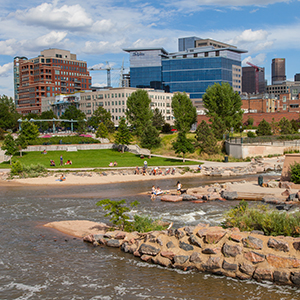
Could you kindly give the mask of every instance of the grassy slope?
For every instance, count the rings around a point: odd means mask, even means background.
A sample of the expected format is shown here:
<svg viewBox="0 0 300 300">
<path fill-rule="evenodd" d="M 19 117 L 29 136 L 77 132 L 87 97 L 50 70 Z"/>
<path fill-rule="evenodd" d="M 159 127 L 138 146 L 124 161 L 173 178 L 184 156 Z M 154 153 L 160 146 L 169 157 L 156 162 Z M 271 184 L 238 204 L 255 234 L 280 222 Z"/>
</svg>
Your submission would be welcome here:
<svg viewBox="0 0 300 300">
<path fill-rule="evenodd" d="M 74 163 L 70 166 L 65 164 L 63 167 L 70 168 L 81 168 L 88 167 L 86 168 L 109 167 L 110 162 L 117 161 L 119 167 L 129 167 L 142 166 L 145 159 L 141 159 L 139 155 L 135 155 L 127 152 L 123 153 L 113 150 L 80 150 L 76 152 L 56 151 L 50 151 L 45 155 L 38 152 L 27 152 L 23 153 L 23 157 L 15 156 L 15 158 L 25 165 L 35 164 L 39 163 L 48 168 L 50 167 L 50 159 L 54 160 L 56 164 L 56 167 L 59 167 L 60 159 L 60 155 L 62 155 L 65 163 L 69 159 Z M 149 166 L 162 166 L 185 165 L 194 165 L 198 163 L 188 161 L 183 164 L 181 160 L 167 159 L 165 158 L 153 157 L 150 159 L 146 158 Z M 0 168 L 5 168 L 9 167 L 9 163 L 8 162 L 0 164 Z"/>
</svg>

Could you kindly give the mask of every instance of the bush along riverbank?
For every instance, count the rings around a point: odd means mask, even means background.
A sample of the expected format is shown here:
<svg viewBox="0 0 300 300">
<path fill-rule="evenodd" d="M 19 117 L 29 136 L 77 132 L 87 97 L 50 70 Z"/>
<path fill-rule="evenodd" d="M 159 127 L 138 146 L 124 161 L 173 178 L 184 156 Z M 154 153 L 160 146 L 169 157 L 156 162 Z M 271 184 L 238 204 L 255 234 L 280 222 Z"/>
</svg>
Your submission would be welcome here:
<svg viewBox="0 0 300 300">
<path fill-rule="evenodd" d="M 248 279 L 253 279 L 257 281 L 270 281 L 278 284 L 295 285 L 300 286 L 300 238 L 296 238 L 279 236 L 275 237 L 265 236 L 260 232 L 255 231 L 251 232 L 242 232 L 237 228 L 224 229 L 221 227 L 211 227 L 205 224 L 200 224 L 194 227 L 190 226 L 177 229 L 173 229 L 143 233 L 134 232 L 130 233 L 117 231 L 96 235 L 91 234 L 85 237 L 83 241 L 91 243 L 95 246 L 105 246 L 119 248 L 123 251 L 134 255 L 144 261 L 151 263 L 158 264 L 165 267 L 178 268 L 186 271 L 192 270 L 212 273 L 218 275 L 222 275 L 243 280 Z"/>
</svg>

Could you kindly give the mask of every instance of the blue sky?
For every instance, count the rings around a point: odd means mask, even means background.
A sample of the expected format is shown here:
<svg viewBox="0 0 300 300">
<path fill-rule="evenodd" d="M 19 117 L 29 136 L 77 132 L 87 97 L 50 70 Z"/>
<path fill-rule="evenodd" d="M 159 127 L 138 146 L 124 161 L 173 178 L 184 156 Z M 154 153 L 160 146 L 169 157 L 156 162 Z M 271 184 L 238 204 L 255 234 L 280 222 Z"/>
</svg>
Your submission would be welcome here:
<svg viewBox="0 0 300 300">
<path fill-rule="evenodd" d="M 249 51 L 242 56 L 243 62 L 249 61 L 266 68 L 266 78 L 270 84 L 272 58 L 281 57 L 286 58 L 286 74 L 288 80 L 293 80 L 295 73 L 300 73 L 299 51 L 300 47 L 300 1 L 264 0 L 172 0 L 151 1 L 129 0 L 125 1 L 57 0 L 46 2 L 34 0 L 16 0 L 8 1 L 0 0 L 0 93 L 13 97 L 13 58 L 17 56 L 36 57 L 43 49 L 54 48 L 65 49 L 77 54 L 78 59 L 86 61 L 89 67 L 104 67 L 107 60 L 113 68 L 120 68 L 124 57 L 125 67 L 129 68 L 129 55 L 121 50 L 125 48 L 136 47 L 164 47 L 168 52 L 177 51 L 178 37 L 197 36 L 201 38 L 210 38 L 229 43 Z M 94 85 L 106 85 L 106 71 L 96 71 L 91 73 Z M 112 73 L 112 82 L 114 86 L 118 85 L 119 71 L 115 69 Z"/>
</svg>

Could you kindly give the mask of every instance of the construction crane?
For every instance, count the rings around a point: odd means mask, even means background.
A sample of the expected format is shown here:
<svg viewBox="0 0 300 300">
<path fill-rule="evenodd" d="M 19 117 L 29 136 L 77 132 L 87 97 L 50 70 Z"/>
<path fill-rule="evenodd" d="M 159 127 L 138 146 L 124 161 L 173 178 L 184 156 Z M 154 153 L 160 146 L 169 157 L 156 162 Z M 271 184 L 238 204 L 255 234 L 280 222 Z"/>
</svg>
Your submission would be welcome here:
<svg viewBox="0 0 300 300">
<path fill-rule="evenodd" d="M 249 62 L 245 62 L 249 65 L 255 69 L 255 91 L 257 95 L 259 92 L 259 72 L 263 72 L 263 68 L 257 66 Z"/>
<path fill-rule="evenodd" d="M 90 68 L 87 70 L 92 71 L 101 71 L 106 70 L 107 72 L 107 87 L 112 87 L 111 82 L 111 70 L 120 70 L 121 68 L 121 76 L 122 76 L 124 68 L 124 60 L 123 58 L 122 67 L 120 68 L 112 68 L 109 63 L 110 62 L 106 61 L 106 66 L 104 67 L 94 68 Z M 122 84 L 122 82 L 120 81 L 121 83 L 118 84 Z"/>
</svg>

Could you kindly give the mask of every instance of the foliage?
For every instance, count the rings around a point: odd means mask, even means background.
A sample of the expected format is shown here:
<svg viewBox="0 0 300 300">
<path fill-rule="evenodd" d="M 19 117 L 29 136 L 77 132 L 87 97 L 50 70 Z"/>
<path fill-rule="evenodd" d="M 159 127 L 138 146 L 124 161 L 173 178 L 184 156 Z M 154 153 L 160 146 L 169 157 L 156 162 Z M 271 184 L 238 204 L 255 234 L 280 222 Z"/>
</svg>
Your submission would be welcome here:
<svg viewBox="0 0 300 300">
<path fill-rule="evenodd" d="M 38 119 L 48 119 L 50 120 L 54 118 L 57 118 L 53 111 L 51 110 L 46 111 L 42 112 L 40 116 L 39 115 Z M 42 131 L 46 131 L 47 130 L 53 126 L 53 121 L 43 121 L 45 122 L 41 122 L 40 126 L 42 130 Z"/>
<path fill-rule="evenodd" d="M 185 160 L 184 155 L 189 152 L 194 152 L 194 147 L 190 140 L 186 137 L 186 133 L 182 131 L 183 132 L 179 132 L 177 138 L 175 142 L 173 142 L 173 149 L 174 149 L 176 154 L 178 154 L 182 153 L 183 158 L 183 162 L 185 162 Z"/>
<path fill-rule="evenodd" d="M 25 136 L 20 134 L 16 140 L 15 141 L 17 147 L 20 152 L 20 156 L 22 156 L 22 151 L 20 150 L 27 148 L 28 143 L 25 137 Z"/>
<path fill-rule="evenodd" d="M 147 127 L 151 125 L 152 121 L 153 114 L 150 108 L 151 101 L 146 90 L 137 90 L 130 95 L 127 100 L 127 104 L 126 117 L 128 121 L 131 125 L 132 129 L 136 136 L 140 138 Z"/>
<path fill-rule="evenodd" d="M 5 136 L 5 132 L 1 127 L 0 129 L 0 140 L 4 140 Z"/>
<path fill-rule="evenodd" d="M 271 127 L 269 123 L 264 119 L 259 123 L 258 128 L 256 132 L 257 136 L 268 136 L 272 135 Z"/>
<path fill-rule="evenodd" d="M 105 138 L 109 137 L 108 136 L 108 130 L 104 123 L 100 123 L 97 130 L 96 135 L 96 137 Z"/>
<path fill-rule="evenodd" d="M 251 137 L 249 138 L 254 137 L 256 136 L 254 132 L 250 131 L 247 132 L 247 137 Z"/>
<path fill-rule="evenodd" d="M 298 132 L 298 131 L 300 128 L 300 122 L 299 118 L 298 120 L 291 119 L 293 120 L 290 121 L 294 132 Z"/>
<path fill-rule="evenodd" d="M 284 117 L 280 120 L 279 124 L 280 130 L 280 134 L 286 135 L 289 134 L 293 134 L 294 132 L 294 130 L 290 121 Z"/>
<path fill-rule="evenodd" d="M 73 105 L 71 105 L 66 109 L 64 113 L 61 117 L 61 119 L 76 120 L 80 122 L 74 122 L 73 125 L 73 129 L 78 131 L 81 132 L 82 132 L 85 126 L 85 122 L 82 120 L 84 120 L 86 116 L 85 115 L 82 111 L 78 109 Z M 62 126 L 65 127 L 69 127 L 71 126 L 69 122 L 61 122 Z"/>
<path fill-rule="evenodd" d="M 135 231 L 143 233 L 146 232 L 154 231 L 158 231 L 165 230 L 166 228 L 166 226 L 161 225 L 159 221 L 160 220 L 154 220 L 150 217 L 148 216 L 144 216 L 134 215 L 134 220 L 130 225 L 125 227 L 125 230 L 128 231 Z"/>
<path fill-rule="evenodd" d="M 196 131 L 196 135 L 197 145 L 199 148 L 201 153 L 203 152 L 209 154 L 215 154 L 219 152 L 219 150 L 217 144 L 217 140 L 208 124 L 203 120 L 202 121 L 198 126 Z"/>
<path fill-rule="evenodd" d="M 86 144 L 101 143 L 100 141 L 91 137 L 86 137 L 76 135 L 78 136 L 54 136 L 50 138 L 37 138 L 28 142 L 29 145 L 48 145 L 67 144 Z"/>
<path fill-rule="evenodd" d="M 17 161 L 12 161 L 11 164 L 11 172 L 10 170 L 11 175 L 19 175 L 23 170 L 23 166 L 19 160 L 15 160 Z"/>
<path fill-rule="evenodd" d="M 229 83 L 222 83 L 221 86 L 218 82 L 213 85 L 208 87 L 205 94 L 203 96 L 203 103 L 212 124 L 212 128 L 217 139 L 222 139 L 223 135 L 227 132 L 229 132 L 232 127 L 235 128 L 241 124 L 243 112 L 241 109 L 242 103 L 240 96 L 236 91 L 235 93 Z"/>
<path fill-rule="evenodd" d="M 190 131 L 191 127 L 196 121 L 197 116 L 196 109 L 193 105 L 192 102 L 188 96 L 184 93 L 175 93 L 172 99 L 172 104 L 173 114 L 175 118 L 175 127 L 178 131 L 182 131 L 186 132 Z"/>
<path fill-rule="evenodd" d="M 252 117 L 248 117 L 247 122 L 247 126 L 248 126 L 252 127 L 254 123 L 254 119 Z"/>
<path fill-rule="evenodd" d="M 18 149 L 15 141 L 13 137 L 10 133 L 8 133 L 5 138 L 2 146 L 1 149 L 6 151 L 5 154 L 8 155 L 14 155 L 17 151 Z"/>
<path fill-rule="evenodd" d="M 242 200 L 238 205 L 225 214 L 225 220 L 222 225 L 226 228 L 231 227 L 238 227 L 242 231 L 249 231 L 256 230 L 263 231 L 265 235 L 269 235 L 276 236 L 281 235 L 297 237 L 300 235 L 300 212 L 290 214 L 286 212 L 282 212 L 269 210 L 267 206 L 263 205 L 259 205 L 249 209 L 248 203 Z"/>
<path fill-rule="evenodd" d="M 152 127 L 151 125 L 146 128 L 145 129 L 142 135 L 141 140 L 141 146 L 144 148 L 150 149 L 159 147 L 161 142 L 161 138 L 159 137 L 159 133 L 157 129 L 153 126 Z"/>
<path fill-rule="evenodd" d="M 126 122 L 125 118 L 122 118 L 119 123 L 118 131 L 115 134 L 115 143 L 122 145 L 122 153 L 124 153 L 125 144 L 126 145 L 130 144 L 132 137 L 131 133 L 126 123 Z"/>
<path fill-rule="evenodd" d="M 296 184 L 299 184 L 300 182 L 300 164 L 296 162 L 292 165 L 290 165 L 291 175 L 291 181 Z"/>
<path fill-rule="evenodd" d="M 158 130 L 160 131 L 166 123 L 165 124 L 165 120 L 161 112 L 158 108 L 155 108 L 154 112 L 153 113 L 152 122 L 152 126 L 153 126 Z"/>
<path fill-rule="evenodd" d="M 171 130 L 172 128 L 170 124 L 169 123 L 165 123 L 162 128 L 162 133 L 163 133 L 167 134 L 173 132 Z"/>
<path fill-rule="evenodd" d="M 92 116 L 88 121 L 88 125 L 93 127 L 96 128 L 102 123 L 105 125 L 109 133 L 113 133 L 115 130 L 114 122 L 112 121 L 112 117 L 110 112 L 105 110 L 104 108 L 100 106 L 97 110 L 95 110 Z"/>
<path fill-rule="evenodd" d="M 35 124 L 31 122 L 27 121 L 23 122 L 22 123 L 22 127 L 20 133 L 21 138 L 26 140 L 28 142 L 35 139 L 39 136 L 38 126 Z"/>
<path fill-rule="evenodd" d="M 15 108 L 14 102 L 12 98 L 8 98 L 8 97 L 4 95 L 0 97 L 0 128 L 7 130 L 7 129 L 16 130 L 18 126 L 18 122 L 17 121 L 20 117 Z"/>
<path fill-rule="evenodd" d="M 280 130 L 278 122 L 275 121 L 275 118 L 272 118 L 272 121 L 270 125 L 271 127 L 272 134 L 276 135 L 280 133 Z"/>
<path fill-rule="evenodd" d="M 123 230 L 125 226 L 129 226 L 130 223 L 128 222 L 129 218 L 129 216 L 125 214 L 130 211 L 130 208 L 123 205 L 127 203 L 124 199 L 119 201 L 115 201 L 108 199 L 103 199 L 105 200 L 101 200 L 96 203 L 97 206 L 102 206 L 104 210 L 108 211 L 108 213 L 104 215 L 106 216 L 104 217 L 110 217 L 110 221 L 116 226 L 122 230 Z M 135 201 L 130 204 L 131 207 L 137 206 L 140 203 L 137 201 Z"/>
</svg>

